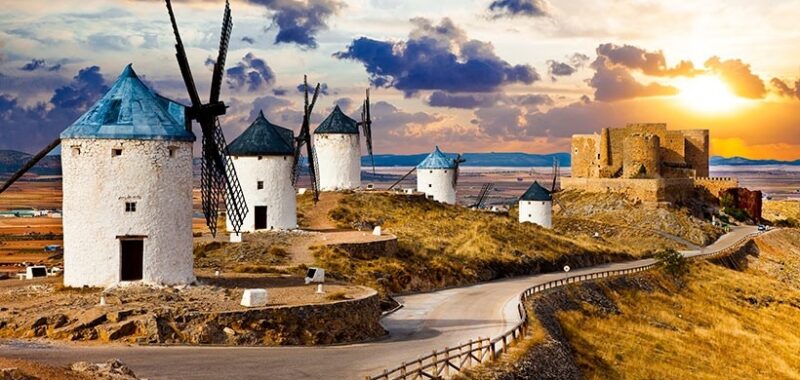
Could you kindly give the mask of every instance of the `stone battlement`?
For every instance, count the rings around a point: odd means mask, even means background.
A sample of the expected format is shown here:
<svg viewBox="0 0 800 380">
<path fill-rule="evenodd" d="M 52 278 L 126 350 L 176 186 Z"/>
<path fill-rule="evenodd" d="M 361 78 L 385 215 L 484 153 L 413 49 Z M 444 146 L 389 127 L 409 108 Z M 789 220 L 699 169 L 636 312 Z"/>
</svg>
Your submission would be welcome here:
<svg viewBox="0 0 800 380">
<path fill-rule="evenodd" d="M 697 179 L 691 178 L 587 178 L 561 177 L 561 187 L 565 190 L 575 190 L 596 193 L 604 193 L 608 192 L 624 194 L 631 199 L 646 202 L 668 202 L 673 203 L 686 201 L 693 196 L 695 187 L 705 188 L 713 195 L 718 197 L 726 190 L 738 187 L 738 181 L 731 178 Z"/>
</svg>

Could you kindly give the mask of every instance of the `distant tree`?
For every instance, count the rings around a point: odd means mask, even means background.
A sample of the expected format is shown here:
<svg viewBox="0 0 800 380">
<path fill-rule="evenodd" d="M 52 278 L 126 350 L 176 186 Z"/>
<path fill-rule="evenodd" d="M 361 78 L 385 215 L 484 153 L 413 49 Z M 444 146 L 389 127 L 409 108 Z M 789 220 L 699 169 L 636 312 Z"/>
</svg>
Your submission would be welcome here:
<svg viewBox="0 0 800 380">
<path fill-rule="evenodd" d="M 658 252 L 655 256 L 664 271 L 676 280 L 681 280 L 685 275 L 689 273 L 689 263 L 686 257 L 685 257 L 679 252 L 671 248 L 669 248 L 663 251 Z"/>
<path fill-rule="evenodd" d="M 723 194 L 723 195 L 720 199 L 720 206 L 723 208 L 731 208 L 735 207 L 734 200 L 733 196 L 730 194 Z"/>
</svg>

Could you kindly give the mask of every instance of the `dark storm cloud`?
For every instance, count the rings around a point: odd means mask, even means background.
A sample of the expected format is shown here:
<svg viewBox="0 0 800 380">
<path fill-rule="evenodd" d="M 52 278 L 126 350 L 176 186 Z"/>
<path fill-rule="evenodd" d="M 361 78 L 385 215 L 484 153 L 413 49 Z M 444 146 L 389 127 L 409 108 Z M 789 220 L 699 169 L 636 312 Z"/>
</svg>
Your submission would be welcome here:
<svg viewBox="0 0 800 380">
<path fill-rule="evenodd" d="M 629 69 L 636 69 L 640 70 L 645 74 L 653 76 L 666 76 L 670 77 L 683 76 L 696 76 L 704 71 L 696 69 L 692 63 L 688 61 L 683 61 L 671 68 L 667 66 L 664 54 L 660 51 L 650 52 L 632 45 L 625 45 L 621 46 L 610 43 L 606 43 L 598 46 L 596 50 L 598 57 L 604 57 L 609 64 L 623 66 Z"/>
<path fill-rule="evenodd" d="M 489 10 L 494 18 L 519 16 L 536 17 L 541 17 L 546 16 L 549 14 L 547 1 L 543 0 L 494 0 L 489 6 Z"/>
<path fill-rule="evenodd" d="M 60 132 L 79 117 L 90 106 L 106 92 L 108 88 L 98 66 L 91 66 L 80 70 L 70 83 L 55 89 L 48 102 L 40 102 L 32 106 L 26 106 L 19 103 L 18 99 L 8 94 L 0 94 L 0 121 L 4 126 L 0 131 L 0 149 L 11 149 L 32 152 L 36 151 L 58 136 Z"/>
<path fill-rule="evenodd" d="M 791 83 L 787 83 L 787 82 L 778 78 L 772 78 L 770 82 L 776 89 L 778 94 L 785 97 L 790 97 L 800 99 L 800 80 L 794 81 L 794 87 L 791 86 Z"/>
<path fill-rule="evenodd" d="M 556 77 L 557 76 L 570 76 L 578 70 L 576 68 L 567 63 L 551 60 L 547 61 L 548 67 L 548 73 L 552 76 Z M 555 80 L 555 78 L 552 79 Z"/>
<path fill-rule="evenodd" d="M 674 95 L 679 92 L 675 87 L 661 85 L 657 83 L 643 84 L 637 81 L 626 67 L 611 64 L 605 56 L 599 56 L 591 66 L 596 72 L 588 82 L 591 87 L 595 89 L 595 100 L 604 101 L 612 101 L 640 97 Z"/>
<path fill-rule="evenodd" d="M 62 64 L 48 65 L 44 59 L 33 59 L 18 69 L 24 71 L 35 71 L 39 70 L 54 71 L 58 71 L 62 68 Z"/>
<path fill-rule="evenodd" d="M 454 94 L 450 94 L 442 91 L 435 91 L 427 98 L 426 103 L 433 107 L 441 107 L 465 109 L 486 108 L 491 107 L 497 104 L 523 106 L 531 108 L 535 108 L 542 105 L 549 105 L 554 102 L 549 96 L 538 94 L 514 95 L 508 95 L 501 93 Z"/>
<path fill-rule="evenodd" d="M 251 92 L 257 91 L 267 86 L 274 84 L 276 78 L 274 72 L 268 65 L 265 60 L 258 58 L 252 53 L 248 53 L 233 67 L 226 69 L 226 81 L 230 89 L 240 90 L 245 88 Z M 210 58 L 206 60 L 206 65 L 213 66 L 215 62 Z"/>
<path fill-rule="evenodd" d="M 275 38 L 275 44 L 286 43 L 293 43 L 308 48 L 316 48 L 318 45 L 316 37 L 319 32 L 328 28 L 327 21 L 330 17 L 338 12 L 344 5 L 343 1 L 333 0 L 310 0 L 306 1 L 288 0 L 248 0 L 252 3 L 263 5 L 271 12 L 271 25 L 267 28 L 275 28 L 278 32 Z"/>
<path fill-rule="evenodd" d="M 522 83 L 529 84 L 541 79 L 534 68 L 528 65 L 513 65 L 497 56 L 491 44 L 476 40 L 468 40 L 464 32 L 445 17 L 437 26 L 425 18 L 416 18 L 411 20 L 415 27 L 410 33 L 408 40 L 399 42 L 383 41 L 362 37 L 353 41 L 345 50 L 334 54 L 335 58 L 356 60 L 362 63 L 369 74 L 372 85 L 379 87 L 392 87 L 405 92 L 408 97 L 421 90 L 439 90 L 452 93 L 461 92 L 492 92 L 507 84 L 514 83 Z"/>
<path fill-rule="evenodd" d="M 704 65 L 709 70 L 719 75 L 731 88 L 732 92 L 738 96 L 753 99 L 759 99 L 766 96 L 766 87 L 763 81 L 757 75 L 753 74 L 749 65 L 738 59 L 722 60 L 716 56 L 707 60 Z"/>
<path fill-rule="evenodd" d="M 351 98 L 343 97 L 345 98 L 340 98 L 334 101 L 334 105 L 339 106 L 345 113 L 349 113 L 353 111 L 352 106 L 353 108 L 354 102 Z"/>
<path fill-rule="evenodd" d="M 329 88 L 329 86 L 325 83 L 321 83 L 320 86 L 319 96 L 325 96 L 330 95 Z M 296 88 L 298 92 L 303 93 L 304 93 L 305 89 L 305 85 L 303 83 L 299 84 L 298 84 Z M 313 93 L 316 85 L 311 83 L 309 83 L 309 96 L 313 96 Z"/>
</svg>

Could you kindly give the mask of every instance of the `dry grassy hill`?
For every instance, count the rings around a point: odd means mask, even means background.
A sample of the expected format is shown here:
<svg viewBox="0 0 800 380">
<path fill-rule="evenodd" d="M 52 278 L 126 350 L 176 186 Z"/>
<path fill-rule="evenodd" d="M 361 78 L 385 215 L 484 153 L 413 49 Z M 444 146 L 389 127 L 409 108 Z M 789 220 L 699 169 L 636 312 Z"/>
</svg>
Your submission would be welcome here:
<svg viewBox="0 0 800 380">
<path fill-rule="evenodd" d="M 558 194 L 558 202 L 562 207 L 558 207 L 557 216 L 572 219 L 582 219 L 614 226 L 624 226 L 646 231 L 659 231 L 688 241 L 698 245 L 704 245 L 715 241 L 724 231 L 699 218 L 687 208 L 660 206 L 656 207 L 629 200 L 624 195 L 615 193 L 587 193 L 579 191 L 567 191 Z"/>
<path fill-rule="evenodd" d="M 397 236 L 399 248 L 395 254 L 375 252 L 371 255 L 352 255 L 340 249 L 320 248 L 316 251 L 317 263 L 343 279 L 393 292 L 419 291 L 479 282 L 509 276 L 561 270 L 566 263 L 576 268 L 606 262 L 630 259 L 643 252 L 622 249 L 607 242 L 579 234 L 570 235 L 528 224 L 520 225 L 515 218 L 506 214 L 473 211 L 466 208 L 440 204 L 418 196 L 377 193 L 347 193 L 327 215 L 341 228 L 355 228 L 369 231 L 378 224 L 387 232 Z M 309 201 L 301 198 L 300 205 L 302 215 L 315 215 Z"/>
<path fill-rule="evenodd" d="M 800 201 L 794 200 L 771 200 L 763 202 L 763 207 L 762 212 L 763 218 L 777 224 L 784 222 L 795 227 L 800 227 Z"/>
<path fill-rule="evenodd" d="M 543 296 L 532 304 L 544 332 L 530 339 L 525 350 L 518 350 L 515 359 L 470 373 L 467 377 L 475 379 L 550 378 L 582 379 L 793 379 L 800 378 L 800 292 L 800 230 L 782 230 L 762 236 L 737 258 L 727 258 L 714 263 L 704 261 L 692 265 L 689 276 L 680 282 L 660 272 L 572 286 Z"/>
</svg>

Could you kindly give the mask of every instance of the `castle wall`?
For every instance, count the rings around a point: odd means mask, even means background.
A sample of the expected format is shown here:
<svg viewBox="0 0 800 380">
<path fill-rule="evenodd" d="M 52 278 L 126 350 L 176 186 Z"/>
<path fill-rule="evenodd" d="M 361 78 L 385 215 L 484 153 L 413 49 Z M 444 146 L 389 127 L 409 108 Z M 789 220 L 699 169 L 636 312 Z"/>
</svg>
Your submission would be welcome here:
<svg viewBox="0 0 800 380">
<path fill-rule="evenodd" d="M 575 190 L 598 193 L 611 192 L 624 194 L 631 199 L 646 202 L 680 202 L 686 200 L 690 197 L 693 186 L 693 180 L 689 178 L 657 179 L 635 179 L 613 178 L 579 178 L 561 177 L 561 187 L 565 190 Z"/>
<path fill-rule="evenodd" d="M 656 135 L 660 137 L 661 155 L 662 162 L 678 165 L 686 165 L 685 157 L 685 137 L 681 131 L 664 131 Z"/>
<path fill-rule="evenodd" d="M 695 186 L 703 188 L 715 197 L 720 197 L 723 192 L 729 189 L 738 188 L 739 184 L 737 179 L 729 177 L 696 177 L 694 181 Z"/>
<path fill-rule="evenodd" d="M 572 150 L 571 171 L 573 177 L 596 177 L 598 174 L 598 164 L 596 159 L 599 153 L 600 141 L 600 136 L 596 134 L 592 135 L 574 135 L 572 138 Z"/>
<path fill-rule="evenodd" d="M 684 130 L 683 133 L 685 137 L 685 162 L 694 169 L 697 177 L 709 177 L 709 159 L 710 155 L 709 132 L 708 130 Z"/>
<path fill-rule="evenodd" d="M 654 135 L 641 135 L 635 134 L 627 137 L 624 143 L 623 178 L 656 178 L 660 177 L 661 160 L 660 157 L 660 140 L 658 136 Z"/>
<path fill-rule="evenodd" d="M 361 161 L 360 140 L 358 134 L 345 134 L 322 133 L 313 135 L 314 147 L 317 158 L 319 183 L 321 191 L 331 191 L 356 189 L 361 187 Z"/>
<path fill-rule="evenodd" d="M 293 161 L 293 156 L 271 156 L 253 157 L 234 157 L 233 161 L 244 195 L 248 211 L 241 228 L 242 232 L 255 232 L 255 207 L 267 207 L 267 229 L 285 230 L 297 228 L 296 203 L 296 192 L 291 180 Z M 228 232 L 233 232 L 233 227 L 227 218 L 226 224 Z M 258 189 L 258 182 L 262 182 L 262 189 Z"/>
<path fill-rule="evenodd" d="M 127 238 L 135 238 L 144 240 L 143 265 L 143 282 L 168 285 L 193 283 L 192 226 L 192 142 L 101 139 L 62 139 L 64 260 L 64 285 L 72 287 L 106 287 L 119 283 L 121 275 L 121 241 Z M 126 203 L 136 202 L 135 212 L 126 211 Z M 121 155 L 113 156 L 112 149 L 121 149 Z"/>
</svg>

